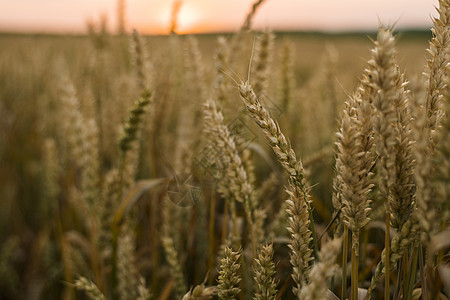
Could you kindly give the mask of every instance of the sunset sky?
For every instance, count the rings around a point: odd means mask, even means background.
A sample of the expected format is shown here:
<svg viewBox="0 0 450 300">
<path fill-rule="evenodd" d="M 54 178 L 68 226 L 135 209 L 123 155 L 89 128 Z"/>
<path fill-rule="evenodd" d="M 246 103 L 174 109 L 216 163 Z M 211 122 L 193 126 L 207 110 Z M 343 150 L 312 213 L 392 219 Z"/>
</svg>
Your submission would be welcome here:
<svg viewBox="0 0 450 300">
<path fill-rule="evenodd" d="M 376 29 L 380 21 L 387 25 L 396 23 L 398 28 L 431 28 L 431 16 L 436 16 L 435 7 L 437 0 L 282 0 L 266 0 L 256 16 L 254 24 L 256 28 L 268 28 L 276 30 L 321 30 L 325 31 L 366 30 Z M 0 0 L 0 31 L 55 32 L 80 33 L 86 31 L 86 19 L 98 20 L 100 15 L 104 14 L 108 16 L 110 30 L 115 30 L 116 22 L 117 0 Z M 179 13 L 179 28 L 180 33 L 197 32 L 231 31 L 239 28 L 254 0 L 184 0 Z M 141 33 L 156 34 L 168 33 L 173 0 L 128 0 L 126 7 L 127 28 L 137 28 Z"/>
</svg>

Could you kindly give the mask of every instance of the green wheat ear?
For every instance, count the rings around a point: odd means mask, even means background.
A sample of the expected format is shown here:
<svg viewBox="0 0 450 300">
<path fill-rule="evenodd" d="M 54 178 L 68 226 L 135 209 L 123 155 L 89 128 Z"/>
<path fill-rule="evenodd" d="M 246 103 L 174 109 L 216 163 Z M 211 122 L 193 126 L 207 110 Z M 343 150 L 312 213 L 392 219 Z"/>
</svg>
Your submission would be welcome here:
<svg viewBox="0 0 450 300">
<path fill-rule="evenodd" d="M 236 251 L 233 251 L 231 248 L 227 247 L 225 249 L 225 257 L 221 261 L 217 287 L 219 291 L 218 293 L 219 299 L 230 300 L 237 299 L 238 295 L 242 290 L 238 287 L 239 282 L 243 279 L 239 275 L 239 271 L 241 264 L 240 259 L 242 252 L 242 248 L 240 248 Z"/>
<path fill-rule="evenodd" d="M 135 140 L 137 136 L 137 132 L 139 127 L 142 122 L 142 117 L 146 109 L 150 102 L 151 96 L 152 94 L 150 90 L 146 89 L 142 94 L 140 98 L 136 101 L 132 109 L 130 110 L 128 119 L 125 124 L 123 129 L 123 133 L 119 143 L 121 151 L 125 153 L 131 148 L 131 143 Z"/>
</svg>

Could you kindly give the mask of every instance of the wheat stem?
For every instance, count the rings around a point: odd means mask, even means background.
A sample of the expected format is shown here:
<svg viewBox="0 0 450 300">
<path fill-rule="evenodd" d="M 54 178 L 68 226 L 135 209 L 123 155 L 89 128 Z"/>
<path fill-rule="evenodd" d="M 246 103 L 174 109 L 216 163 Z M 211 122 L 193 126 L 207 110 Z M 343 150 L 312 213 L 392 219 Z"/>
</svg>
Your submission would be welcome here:
<svg viewBox="0 0 450 300">
<path fill-rule="evenodd" d="M 347 283 L 347 269 L 348 249 L 348 229 L 346 225 L 344 225 L 343 234 L 343 240 L 342 261 L 342 278 L 341 295 L 341 299 L 344 300 L 346 299 Z"/>
<path fill-rule="evenodd" d="M 385 227 L 386 225 L 385 234 L 385 266 L 386 270 L 385 277 L 385 299 L 388 300 L 390 299 L 390 240 L 389 236 L 390 224 L 390 214 L 388 204 L 387 202 L 386 209 L 386 222 Z"/>
<path fill-rule="evenodd" d="M 359 266 L 358 265 L 359 261 L 358 248 L 352 246 L 351 267 L 351 299 L 354 300 L 358 300 L 358 270 Z M 351 239 L 355 240 L 353 239 L 359 239 L 359 232 L 355 233 L 351 233 L 356 236 Z"/>
</svg>

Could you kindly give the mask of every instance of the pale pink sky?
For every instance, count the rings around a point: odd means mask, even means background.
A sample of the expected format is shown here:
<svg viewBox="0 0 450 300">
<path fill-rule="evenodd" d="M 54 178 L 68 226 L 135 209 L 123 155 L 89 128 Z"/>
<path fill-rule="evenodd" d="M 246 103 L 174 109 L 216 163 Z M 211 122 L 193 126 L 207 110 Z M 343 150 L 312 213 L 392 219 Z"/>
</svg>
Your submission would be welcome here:
<svg viewBox="0 0 450 300">
<path fill-rule="evenodd" d="M 434 6 L 438 4 L 438 0 L 266 0 L 256 16 L 254 24 L 256 28 L 336 31 L 345 30 L 376 29 L 380 20 L 385 25 L 396 23 L 398 28 L 413 27 L 431 27 L 431 17 L 436 15 Z M 117 0 L 0 0 L 0 31 L 57 32 L 85 32 L 87 19 L 98 19 L 101 14 L 108 14 L 110 29 L 116 29 L 116 8 Z M 179 31 L 184 32 L 225 31 L 235 30 L 239 28 L 254 0 L 184 0 L 180 10 L 179 19 Z M 128 0 L 126 8 L 127 28 L 136 28 L 143 33 L 167 33 L 169 26 L 170 14 L 173 0 Z"/>
</svg>

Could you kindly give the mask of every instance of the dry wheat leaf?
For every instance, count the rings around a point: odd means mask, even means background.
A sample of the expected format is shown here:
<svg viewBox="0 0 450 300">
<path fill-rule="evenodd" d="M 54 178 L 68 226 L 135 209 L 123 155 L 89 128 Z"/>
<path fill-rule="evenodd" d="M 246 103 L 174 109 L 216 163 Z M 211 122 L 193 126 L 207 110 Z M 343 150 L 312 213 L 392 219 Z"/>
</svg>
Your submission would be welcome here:
<svg viewBox="0 0 450 300">
<path fill-rule="evenodd" d="M 130 209 L 145 192 L 159 185 L 168 181 L 168 178 L 158 178 L 156 179 L 140 180 L 134 185 L 128 193 L 123 199 L 119 206 L 114 215 L 114 223 L 116 224 L 120 223 L 121 220 L 126 211 Z"/>
</svg>

